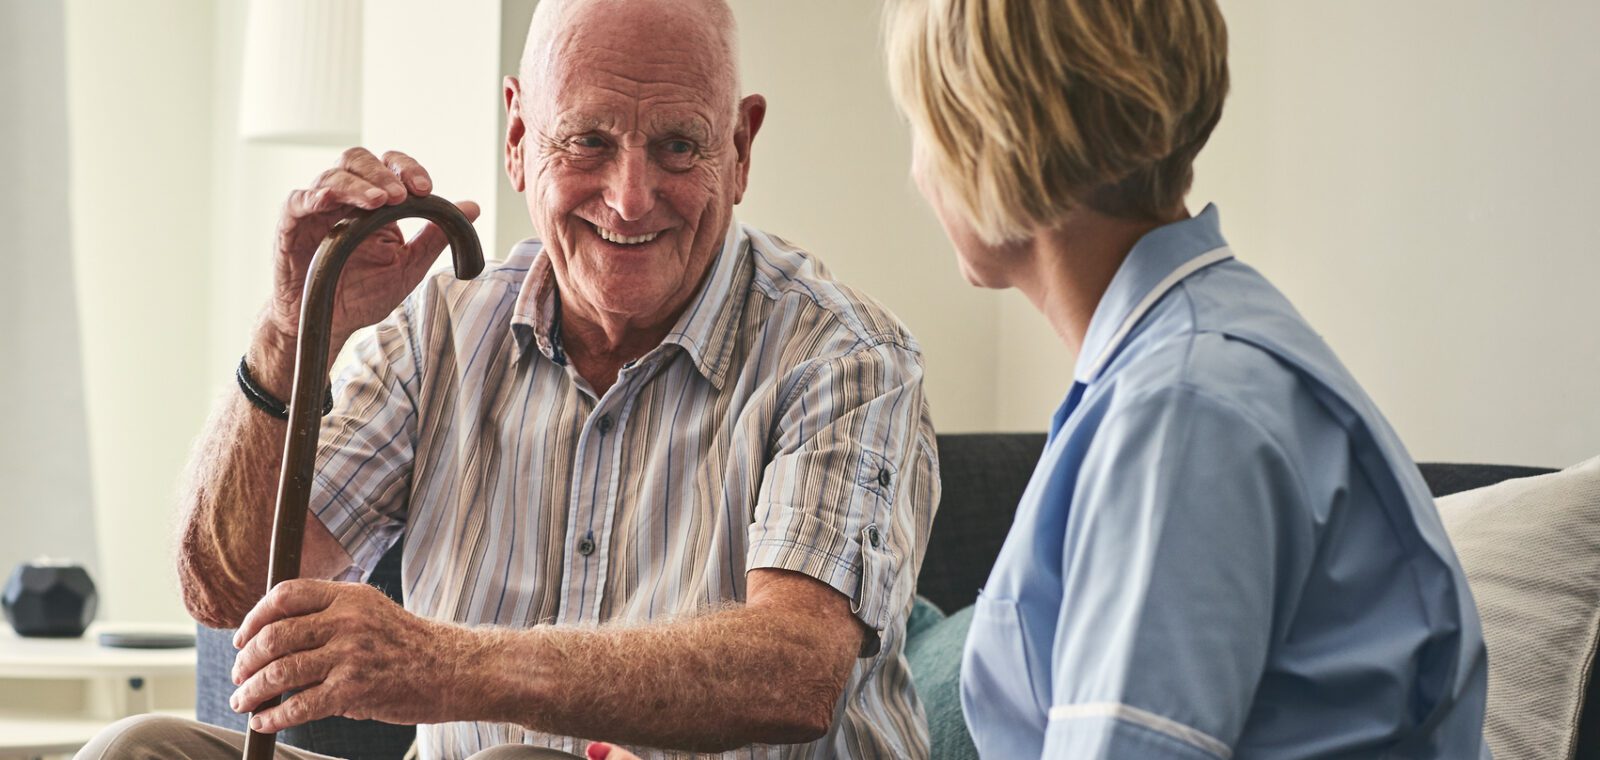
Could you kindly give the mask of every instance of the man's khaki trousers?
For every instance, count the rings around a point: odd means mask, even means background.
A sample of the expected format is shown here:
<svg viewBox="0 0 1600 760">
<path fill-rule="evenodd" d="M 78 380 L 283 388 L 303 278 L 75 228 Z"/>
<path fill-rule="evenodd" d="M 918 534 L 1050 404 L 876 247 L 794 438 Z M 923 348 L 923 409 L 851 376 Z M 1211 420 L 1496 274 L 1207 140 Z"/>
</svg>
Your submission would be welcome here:
<svg viewBox="0 0 1600 760">
<path fill-rule="evenodd" d="M 75 756 L 75 760 L 237 760 L 241 757 L 246 734 L 180 718 L 158 715 L 141 715 L 124 719 L 113 724 L 99 734 Z M 467 760 L 569 760 L 578 756 L 551 749 L 517 745 L 503 745 L 476 753 Z M 337 759 L 280 744 L 276 745 L 275 760 L 337 760 Z"/>
</svg>

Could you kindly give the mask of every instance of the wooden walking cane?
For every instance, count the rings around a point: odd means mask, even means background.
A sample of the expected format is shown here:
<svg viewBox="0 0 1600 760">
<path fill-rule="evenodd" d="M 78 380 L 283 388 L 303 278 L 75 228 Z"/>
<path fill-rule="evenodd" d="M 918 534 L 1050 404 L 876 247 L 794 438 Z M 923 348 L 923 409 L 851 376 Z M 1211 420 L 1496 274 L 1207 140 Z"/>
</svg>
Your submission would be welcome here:
<svg viewBox="0 0 1600 760">
<path fill-rule="evenodd" d="M 302 545 L 326 385 L 328 381 L 329 343 L 334 302 L 339 277 L 346 261 L 368 235 L 402 218 L 420 217 L 440 226 L 452 251 L 455 274 L 460 279 L 472 279 L 482 271 L 484 264 L 480 242 L 470 222 L 455 205 L 435 196 L 411 196 L 399 204 L 357 214 L 335 225 L 313 256 L 304 290 L 299 329 L 296 365 L 271 547 L 268 589 L 299 576 Z M 244 747 L 244 760 L 270 760 L 275 750 L 275 733 L 262 733 L 249 730 Z M 264 710 L 279 705 L 282 697 L 276 697 L 260 706 Z"/>
</svg>

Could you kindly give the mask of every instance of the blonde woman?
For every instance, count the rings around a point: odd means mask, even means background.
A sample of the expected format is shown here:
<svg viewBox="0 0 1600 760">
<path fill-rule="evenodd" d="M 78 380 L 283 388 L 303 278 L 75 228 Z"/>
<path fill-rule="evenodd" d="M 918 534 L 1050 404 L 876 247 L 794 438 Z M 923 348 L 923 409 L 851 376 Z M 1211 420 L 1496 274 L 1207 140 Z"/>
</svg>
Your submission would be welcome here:
<svg viewBox="0 0 1600 760">
<path fill-rule="evenodd" d="M 1225 25 L 1213 0 L 891 0 L 885 27 L 893 91 L 913 130 L 915 178 L 955 245 L 961 270 L 975 286 L 1020 289 L 1049 322 L 1075 364 L 1045 450 L 976 610 L 962 666 L 963 705 L 976 744 L 983 757 L 1170 760 L 1329 758 L 1487 759 L 1481 731 L 1485 698 L 1485 651 L 1473 601 L 1418 470 L 1373 403 L 1281 293 L 1227 247 L 1214 206 L 1191 216 L 1185 204 L 1194 159 L 1219 119 L 1228 85 Z"/>
<path fill-rule="evenodd" d="M 1195 158 L 1220 117 L 1228 83 L 1225 26 L 1213 0 L 889 0 L 886 29 L 893 92 L 913 127 L 915 177 L 954 244 L 962 271 L 975 286 L 1020 289 L 1047 319 L 1076 363 L 1044 453 L 975 612 L 962 667 L 963 704 L 974 741 L 983 757 L 1148 760 L 1375 758 L 1465 760 L 1490 757 L 1481 737 L 1486 683 L 1485 651 L 1473 602 L 1423 481 L 1392 429 L 1333 354 L 1275 288 L 1228 249 L 1214 206 L 1191 216 L 1184 202 Z M 632 757 L 599 743 L 589 749 L 592 760 Z"/>
</svg>

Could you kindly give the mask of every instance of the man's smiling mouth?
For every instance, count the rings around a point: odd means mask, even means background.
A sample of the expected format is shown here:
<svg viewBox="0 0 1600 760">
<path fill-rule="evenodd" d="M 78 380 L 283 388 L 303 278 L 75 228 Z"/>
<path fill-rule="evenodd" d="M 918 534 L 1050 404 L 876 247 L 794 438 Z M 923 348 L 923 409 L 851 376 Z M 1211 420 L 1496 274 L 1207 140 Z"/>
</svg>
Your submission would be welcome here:
<svg viewBox="0 0 1600 760">
<path fill-rule="evenodd" d="M 637 245 L 647 243 L 657 238 L 661 233 L 660 231 L 634 236 L 627 236 L 591 223 L 591 225 L 599 237 L 608 242 L 621 245 Z"/>
</svg>

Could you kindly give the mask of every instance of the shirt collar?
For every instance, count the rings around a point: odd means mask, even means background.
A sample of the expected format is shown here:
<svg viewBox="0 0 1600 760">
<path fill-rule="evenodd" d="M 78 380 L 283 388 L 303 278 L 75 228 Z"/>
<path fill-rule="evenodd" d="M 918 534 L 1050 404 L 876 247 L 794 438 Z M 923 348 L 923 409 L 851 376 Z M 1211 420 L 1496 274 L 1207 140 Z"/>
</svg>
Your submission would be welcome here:
<svg viewBox="0 0 1600 760">
<path fill-rule="evenodd" d="M 1148 310 L 1169 290 L 1191 274 L 1232 256 L 1221 233 L 1219 215 L 1214 205 L 1209 204 L 1198 215 L 1151 230 L 1136 243 L 1120 266 L 1095 310 L 1077 360 L 1074 377 L 1078 382 L 1089 383 L 1097 377 Z"/>
<path fill-rule="evenodd" d="M 525 357 L 531 344 L 548 359 L 562 365 L 566 363 L 560 344 L 559 295 L 550 261 L 539 239 L 526 239 L 514 245 L 510 259 L 529 254 L 533 258 L 516 299 L 510 323 L 513 335 L 518 345 L 518 358 Z"/>
<path fill-rule="evenodd" d="M 752 273 L 748 252 L 749 238 L 737 220 L 730 222 L 722 247 L 696 295 L 663 340 L 662 345 L 677 345 L 690 356 L 698 371 L 717 388 L 721 388 Z M 511 255 L 530 250 L 535 257 L 518 295 L 511 319 L 512 331 L 519 348 L 518 357 L 526 356 L 531 345 L 552 362 L 565 365 L 566 359 L 561 342 L 560 294 L 551 264 L 539 241 L 529 239 L 516 244 Z"/>
<path fill-rule="evenodd" d="M 725 236 L 723 246 L 699 291 L 663 341 L 663 345 L 672 344 L 680 346 L 691 358 L 702 375 L 718 389 L 722 388 L 753 273 L 750 251 L 751 241 L 741 225 L 733 219 Z"/>
</svg>

